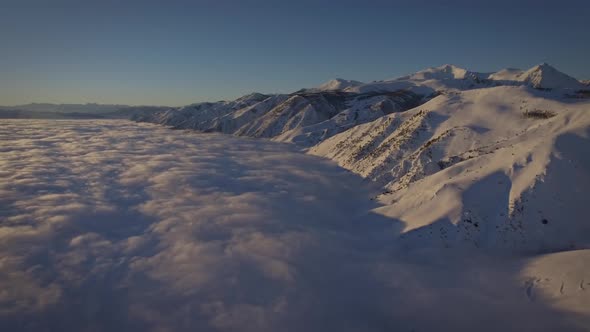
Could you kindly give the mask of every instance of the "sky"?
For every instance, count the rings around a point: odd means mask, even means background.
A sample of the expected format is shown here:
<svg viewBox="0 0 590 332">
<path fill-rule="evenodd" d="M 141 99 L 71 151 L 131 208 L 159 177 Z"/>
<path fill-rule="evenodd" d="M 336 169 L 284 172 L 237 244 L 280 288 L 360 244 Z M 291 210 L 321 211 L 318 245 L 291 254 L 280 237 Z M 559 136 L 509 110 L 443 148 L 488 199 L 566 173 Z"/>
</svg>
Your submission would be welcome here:
<svg viewBox="0 0 590 332">
<path fill-rule="evenodd" d="M 248 1 L 129 0 L 125 1 L 51 0 L 0 0 L 0 105 L 13 105 L 34 102 L 67 103 L 101 103 L 178 106 L 196 102 L 232 99 L 254 91 L 268 93 L 289 92 L 318 85 L 335 77 L 367 81 L 397 77 L 428 67 L 450 63 L 475 71 L 494 71 L 507 67 L 528 68 L 544 61 L 577 78 L 590 79 L 590 37 L 587 24 L 590 20 L 590 1 L 574 0 L 552 1 L 443 1 L 347 1 Z"/>
</svg>

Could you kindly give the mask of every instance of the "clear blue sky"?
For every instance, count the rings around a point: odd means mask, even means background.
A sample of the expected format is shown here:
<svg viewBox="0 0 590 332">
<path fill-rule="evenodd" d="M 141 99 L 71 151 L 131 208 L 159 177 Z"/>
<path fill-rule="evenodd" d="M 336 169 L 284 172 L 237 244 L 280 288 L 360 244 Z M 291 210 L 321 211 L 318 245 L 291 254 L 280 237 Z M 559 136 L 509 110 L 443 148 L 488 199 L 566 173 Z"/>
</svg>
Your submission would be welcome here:
<svg viewBox="0 0 590 332">
<path fill-rule="evenodd" d="M 32 102 L 75 103 L 85 102 L 174 105 L 234 98 L 250 92 L 290 92 L 300 88 L 314 86 L 335 77 L 368 81 L 395 77 L 431 66 L 451 63 L 474 70 L 493 71 L 506 67 L 527 68 L 542 62 L 548 62 L 576 78 L 590 78 L 590 0 L 543 1 L 443 1 L 307 1 L 237 1 L 66 0 L 0 0 L 0 104 L 9 105 Z"/>
</svg>

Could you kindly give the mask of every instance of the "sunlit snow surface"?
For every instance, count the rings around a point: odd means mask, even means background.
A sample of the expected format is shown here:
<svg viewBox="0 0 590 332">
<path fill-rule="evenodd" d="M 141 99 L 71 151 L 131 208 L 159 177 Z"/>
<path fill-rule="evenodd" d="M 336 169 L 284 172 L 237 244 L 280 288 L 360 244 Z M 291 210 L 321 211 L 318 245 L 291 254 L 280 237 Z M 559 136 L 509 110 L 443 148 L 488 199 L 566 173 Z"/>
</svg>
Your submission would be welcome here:
<svg viewBox="0 0 590 332">
<path fill-rule="evenodd" d="M 529 265 L 531 258 L 487 258 L 473 252 L 418 250 L 410 254 L 396 250 L 395 241 L 402 224 L 374 213 L 369 183 L 327 161 L 297 152 L 289 146 L 260 140 L 173 130 L 152 125 L 110 121 L 42 121 L 13 120 L 0 122 L 0 331 L 405 331 L 460 330 L 464 331 L 581 330 L 588 321 L 587 310 L 566 311 L 552 305 L 550 292 L 560 287 L 560 276 L 536 276 L 547 268 L 543 262 L 570 266 L 554 256 Z M 584 289 L 577 289 L 577 275 L 571 276 L 568 290 L 577 294 L 575 305 L 584 306 Z M 590 258 L 587 251 L 578 251 L 572 259 L 577 262 Z"/>
</svg>

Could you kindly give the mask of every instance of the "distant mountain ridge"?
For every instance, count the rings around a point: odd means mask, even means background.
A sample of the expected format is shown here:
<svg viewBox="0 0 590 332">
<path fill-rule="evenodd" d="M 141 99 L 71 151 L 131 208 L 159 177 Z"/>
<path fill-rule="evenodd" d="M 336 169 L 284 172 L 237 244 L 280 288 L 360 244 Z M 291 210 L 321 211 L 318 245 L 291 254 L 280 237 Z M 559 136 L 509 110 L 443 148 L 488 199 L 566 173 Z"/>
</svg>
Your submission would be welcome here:
<svg viewBox="0 0 590 332">
<path fill-rule="evenodd" d="M 363 82 L 352 80 L 347 80 L 339 78 L 337 78 L 329 81 L 315 88 L 310 89 L 310 90 L 315 91 L 327 91 L 342 90 L 364 84 Z"/>
<path fill-rule="evenodd" d="M 147 114 L 166 110 L 171 108 L 166 106 L 134 106 L 122 105 L 100 104 L 61 104 L 39 103 L 33 103 L 29 104 L 12 106 L 0 106 L 0 118 L 49 119 L 68 119 L 117 118 L 129 118 L 138 113 Z"/>
<path fill-rule="evenodd" d="M 333 79 L 313 88 L 302 89 L 299 93 L 304 94 L 324 93 L 379 94 L 400 91 L 406 91 L 426 98 L 446 90 L 463 90 L 496 85 L 524 85 L 539 89 L 587 90 L 590 85 L 590 80 L 580 81 L 563 73 L 546 63 L 542 63 L 526 71 L 520 69 L 508 68 L 492 73 L 482 73 L 469 70 L 450 64 L 425 69 L 412 74 L 389 80 L 376 81 L 367 83 L 339 78 Z M 239 98 L 234 101 L 229 101 L 198 103 L 182 107 L 152 106 L 134 106 L 114 104 L 98 104 L 94 103 L 78 104 L 66 104 L 34 103 L 12 106 L 0 106 L 0 117 L 53 117 L 40 113 L 63 113 L 54 117 L 66 117 L 71 114 L 75 117 L 79 114 L 93 114 L 99 117 L 128 117 L 153 114 L 164 111 L 170 112 L 166 118 L 177 112 L 179 117 L 186 116 L 186 111 L 191 108 L 215 115 L 214 109 L 219 108 L 224 109 L 223 105 L 230 105 L 234 109 L 242 109 L 252 105 L 240 104 L 240 100 L 247 103 L 252 100 L 261 102 L 272 95 L 253 93 Z M 209 122 L 217 122 L 215 126 L 207 127 L 193 123 L 191 126 L 195 129 L 227 132 L 245 119 L 254 117 L 241 114 L 235 123 L 229 124 L 230 117 Z M 278 96 L 292 96 L 298 93 L 274 95 L 274 98 L 282 99 Z M 241 133 L 252 133 L 256 131 L 243 129 Z M 283 134 L 283 130 L 278 130 L 277 135 Z M 180 120 L 169 120 L 175 123 Z M 197 118 L 205 118 L 202 114 Z"/>
<path fill-rule="evenodd" d="M 179 128 L 188 128 L 208 132 L 215 131 L 242 136 L 263 137 L 285 142 L 296 142 L 300 145 L 308 147 L 344 130 L 394 112 L 400 112 L 419 105 L 442 93 L 485 88 L 502 85 L 515 86 L 526 86 L 536 89 L 573 91 L 584 89 L 585 85 L 573 78 L 544 63 L 525 71 L 518 69 L 506 69 L 493 73 L 484 73 L 472 71 L 450 64 L 425 69 L 412 74 L 389 80 L 366 83 L 338 78 L 331 80 L 313 88 L 305 89 L 289 94 L 268 95 L 257 93 L 250 94 L 231 101 L 199 103 L 177 108 L 170 108 L 162 112 L 152 112 L 148 114 L 137 113 L 133 120 L 159 123 Z"/>
<path fill-rule="evenodd" d="M 84 104 L 62 104 L 40 103 L 31 103 L 29 104 L 10 106 L 0 106 L 0 109 L 21 110 L 25 111 L 40 112 L 69 113 L 67 112 L 94 113 L 113 112 L 120 109 L 130 107 L 127 105 L 105 104 L 88 103 Z"/>
<path fill-rule="evenodd" d="M 585 84 L 563 73 L 546 63 L 542 63 L 526 71 L 523 71 L 512 69 L 511 73 L 506 70 L 500 75 L 492 74 L 492 80 L 496 78 L 500 81 L 504 81 L 521 82 L 535 88 L 544 89 L 583 89 Z"/>
</svg>

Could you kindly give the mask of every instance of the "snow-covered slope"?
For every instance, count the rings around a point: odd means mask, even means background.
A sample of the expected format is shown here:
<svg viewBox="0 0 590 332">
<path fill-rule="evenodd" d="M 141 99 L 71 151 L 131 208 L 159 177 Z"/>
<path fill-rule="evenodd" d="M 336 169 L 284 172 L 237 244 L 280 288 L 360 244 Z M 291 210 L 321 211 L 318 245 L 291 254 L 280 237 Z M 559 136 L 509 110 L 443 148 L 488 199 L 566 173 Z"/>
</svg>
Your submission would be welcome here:
<svg viewBox="0 0 590 332">
<path fill-rule="evenodd" d="M 194 129 L 207 132 L 215 131 L 242 136 L 270 138 L 283 142 L 297 142 L 302 146 L 310 146 L 316 144 L 322 140 L 353 126 L 370 121 L 389 113 L 407 110 L 423 102 L 425 97 L 408 91 L 357 93 L 338 91 L 326 91 L 305 90 L 287 95 L 269 95 L 254 94 L 246 96 L 232 102 L 202 103 L 167 110 L 163 112 L 145 114 L 141 116 L 136 116 L 134 120 L 145 122 L 152 122 L 183 129 Z"/>
<path fill-rule="evenodd" d="M 242 127 L 236 131 L 236 135 L 255 137 L 262 137 L 271 138 L 293 129 L 308 126 L 329 119 L 340 112 L 345 107 L 344 102 L 345 96 L 341 94 L 324 93 L 312 94 L 295 94 L 291 96 L 284 102 L 269 111 L 265 114 Z"/>
<path fill-rule="evenodd" d="M 241 109 L 247 108 L 269 98 L 269 96 L 257 93 L 253 93 L 239 98 L 233 101 L 207 102 L 194 104 L 178 108 L 171 108 L 165 111 L 156 113 L 136 115 L 133 120 L 144 122 L 151 122 L 181 128 L 186 128 L 202 130 L 209 129 L 213 120 Z"/>
<path fill-rule="evenodd" d="M 424 99 L 422 96 L 406 91 L 397 91 L 395 92 L 372 94 L 364 94 L 349 96 L 346 101 L 346 109 L 329 119 L 319 123 L 307 126 L 300 126 L 282 133 L 272 140 L 283 142 L 292 142 L 303 147 L 310 147 L 334 135 L 357 125 L 371 121 L 388 114 L 396 112 L 400 112 L 414 107 L 422 103 Z"/>
<path fill-rule="evenodd" d="M 572 247 L 590 246 L 590 227 L 585 218 L 590 212 L 584 193 L 590 188 L 590 160 L 585 152 L 590 145 L 590 101 L 567 103 L 546 99 L 548 95 L 526 87 L 503 86 L 442 95 L 410 111 L 387 115 L 369 123 L 357 126 L 324 141 L 309 151 L 313 154 L 330 158 L 349 169 L 384 186 L 390 193 L 380 197 L 385 206 L 377 211 L 402 222 L 406 244 L 413 246 L 434 245 L 453 246 L 466 244 L 471 246 L 515 250 L 555 250 Z"/>
<path fill-rule="evenodd" d="M 523 74 L 524 72 L 523 70 L 515 68 L 507 68 L 491 74 L 488 77 L 488 79 L 496 81 L 517 81 L 519 76 Z"/>
<path fill-rule="evenodd" d="M 590 295 L 587 294 L 590 289 L 590 269 L 588 265 L 590 261 L 590 250 L 586 249 L 547 254 L 533 259 L 528 262 L 522 272 L 520 277 L 524 284 L 526 297 L 532 302 L 545 300 L 553 307 L 559 310 L 573 312 L 582 317 L 586 316 L 587 320 L 590 306 Z"/>
<path fill-rule="evenodd" d="M 202 123 L 193 123 L 192 128 L 208 131 L 214 131 L 231 134 L 238 130 L 238 129 L 251 123 L 265 114 L 272 109 L 283 103 L 288 99 L 288 95 L 274 95 L 246 107 L 240 108 L 234 111 L 219 117 L 215 117 L 209 121 Z"/>
</svg>

